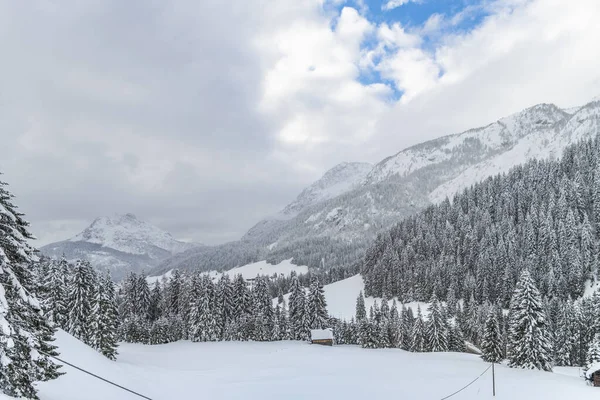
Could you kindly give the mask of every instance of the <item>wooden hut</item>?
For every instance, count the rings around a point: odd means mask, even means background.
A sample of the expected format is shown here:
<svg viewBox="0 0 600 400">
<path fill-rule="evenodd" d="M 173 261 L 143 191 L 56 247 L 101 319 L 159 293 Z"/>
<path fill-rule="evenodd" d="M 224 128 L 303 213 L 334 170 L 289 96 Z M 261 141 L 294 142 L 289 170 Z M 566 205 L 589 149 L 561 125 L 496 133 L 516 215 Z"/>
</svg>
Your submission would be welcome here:
<svg viewBox="0 0 600 400">
<path fill-rule="evenodd" d="M 590 381 L 592 385 L 596 387 L 600 387 L 600 362 L 597 362 L 592 364 L 585 374 L 586 378 Z"/>
<path fill-rule="evenodd" d="M 325 329 L 317 329 L 311 330 L 311 344 L 315 344 L 331 346 L 333 345 L 333 331 L 330 327 Z"/>
</svg>

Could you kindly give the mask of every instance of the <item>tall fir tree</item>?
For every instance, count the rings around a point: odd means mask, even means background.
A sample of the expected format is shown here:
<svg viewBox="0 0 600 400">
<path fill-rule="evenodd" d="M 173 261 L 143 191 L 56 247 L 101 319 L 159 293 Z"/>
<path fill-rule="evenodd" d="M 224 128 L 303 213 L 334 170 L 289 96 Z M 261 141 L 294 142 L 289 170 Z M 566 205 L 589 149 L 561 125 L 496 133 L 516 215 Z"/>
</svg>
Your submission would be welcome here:
<svg viewBox="0 0 600 400">
<path fill-rule="evenodd" d="M 322 329 L 326 327 L 328 318 L 327 305 L 325 298 L 323 286 L 320 283 L 318 277 L 314 276 L 312 280 L 309 291 L 307 302 L 308 315 L 311 329 Z"/>
<path fill-rule="evenodd" d="M 588 349 L 586 356 L 586 365 L 585 367 L 586 371 L 594 364 L 600 362 L 600 333 L 596 333 L 593 340 Z"/>
<path fill-rule="evenodd" d="M 547 329 L 547 322 L 540 295 L 528 270 L 526 268 L 521 274 L 518 284 L 511 300 L 508 342 L 508 352 L 509 366 L 531 369 L 552 370 L 552 345 L 550 333 Z"/>
<path fill-rule="evenodd" d="M 118 313 L 116 303 L 114 284 L 108 271 L 104 276 L 100 278 L 95 293 L 95 297 L 93 302 L 91 316 L 90 333 L 92 346 L 108 358 L 112 360 L 116 359 L 118 346 L 117 340 Z"/>
<path fill-rule="evenodd" d="M 297 276 L 293 276 L 291 284 L 291 291 L 289 299 L 289 320 L 292 338 L 296 340 L 305 340 L 308 338 L 305 328 L 305 322 L 306 318 L 305 314 L 306 306 L 306 300 L 304 291 L 300 284 Z"/>
<path fill-rule="evenodd" d="M 92 301 L 95 294 L 96 279 L 96 275 L 88 261 L 79 260 L 75 262 L 70 279 L 68 291 L 68 319 L 67 328 L 69 333 L 87 344 L 91 344 L 91 333 L 89 330 L 89 325 L 91 321 Z"/>
<path fill-rule="evenodd" d="M 365 319 L 367 317 L 364 297 L 362 291 L 360 291 L 359 295 L 356 301 L 356 308 L 355 315 L 356 321 L 360 322 L 361 321 Z"/>
<path fill-rule="evenodd" d="M 49 355 L 57 355 L 56 347 L 52 345 L 54 330 L 43 316 L 40 305 L 32 291 L 34 287 L 33 277 L 30 268 L 34 259 L 34 250 L 26 241 L 33 238 L 28 229 L 28 224 L 12 202 L 13 196 L 6 188 L 6 184 L 0 182 L 0 357 L 1 361 L 0 374 L 0 392 L 14 397 L 37 398 L 35 382 L 54 379 L 60 375 L 58 368 L 51 360 Z"/>
<path fill-rule="evenodd" d="M 154 285 L 150 295 L 150 299 L 148 311 L 148 317 L 151 322 L 157 321 L 162 315 L 163 296 L 159 281 L 155 281 Z"/>
<path fill-rule="evenodd" d="M 425 326 L 420 308 L 419 306 L 417 310 L 417 315 L 415 320 L 413 326 L 411 334 L 411 339 L 410 352 L 422 352 L 426 351 L 426 337 Z"/>
<path fill-rule="evenodd" d="M 491 308 L 486 319 L 483 334 L 481 346 L 482 354 L 482 359 L 487 362 L 497 363 L 504 359 L 504 353 L 502 345 L 502 339 L 501 337 L 495 310 Z"/>
<path fill-rule="evenodd" d="M 428 311 L 429 316 L 427 321 L 425 330 L 426 342 L 426 350 L 433 352 L 441 352 L 448 351 L 448 334 L 447 323 L 441 312 L 441 307 L 436 295 L 434 295 L 431 301 Z"/>
</svg>

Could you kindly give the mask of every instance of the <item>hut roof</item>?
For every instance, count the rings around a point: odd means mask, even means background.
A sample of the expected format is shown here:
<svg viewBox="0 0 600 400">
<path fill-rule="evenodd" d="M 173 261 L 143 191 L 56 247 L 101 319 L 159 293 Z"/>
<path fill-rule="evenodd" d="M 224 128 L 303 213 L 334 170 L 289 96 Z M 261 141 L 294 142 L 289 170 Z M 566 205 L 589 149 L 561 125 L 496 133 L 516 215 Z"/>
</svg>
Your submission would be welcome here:
<svg viewBox="0 0 600 400">
<path fill-rule="evenodd" d="M 600 361 L 598 362 L 592 363 L 585 373 L 586 377 L 586 378 L 591 379 L 592 375 L 596 372 L 600 371 Z"/>
<path fill-rule="evenodd" d="M 316 340 L 333 339 L 333 332 L 331 328 L 327 328 L 325 329 L 315 329 L 311 330 L 311 338 L 312 340 Z"/>
</svg>

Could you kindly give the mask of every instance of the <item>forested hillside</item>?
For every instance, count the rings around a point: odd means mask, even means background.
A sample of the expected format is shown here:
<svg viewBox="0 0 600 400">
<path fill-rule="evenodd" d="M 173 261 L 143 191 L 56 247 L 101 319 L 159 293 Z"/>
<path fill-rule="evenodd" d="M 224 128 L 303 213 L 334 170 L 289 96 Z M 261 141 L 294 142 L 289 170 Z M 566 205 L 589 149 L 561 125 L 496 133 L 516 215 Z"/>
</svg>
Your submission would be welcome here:
<svg viewBox="0 0 600 400">
<path fill-rule="evenodd" d="M 452 201 L 447 200 L 399 223 L 389 231 L 379 236 L 373 246 L 367 252 L 362 270 L 368 294 L 378 296 L 397 296 L 404 301 L 429 299 L 434 292 L 441 300 L 451 296 L 468 299 L 472 296 L 479 304 L 488 301 L 507 306 L 521 270 L 527 267 L 544 297 L 564 299 L 581 297 L 586 280 L 596 280 L 599 260 L 598 243 L 600 232 L 600 140 L 596 138 L 568 148 L 560 161 L 532 161 L 513 169 L 510 173 L 496 176 L 474 186 L 455 196 Z"/>
</svg>

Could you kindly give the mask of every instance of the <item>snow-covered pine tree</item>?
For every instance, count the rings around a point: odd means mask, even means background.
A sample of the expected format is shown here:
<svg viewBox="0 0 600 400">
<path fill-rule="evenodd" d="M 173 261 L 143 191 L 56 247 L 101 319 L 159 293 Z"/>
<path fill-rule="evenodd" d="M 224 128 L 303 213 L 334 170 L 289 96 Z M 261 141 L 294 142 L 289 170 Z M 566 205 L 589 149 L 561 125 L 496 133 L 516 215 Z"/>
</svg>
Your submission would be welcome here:
<svg viewBox="0 0 600 400">
<path fill-rule="evenodd" d="M 96 275 L 89 262 L 82 260 L 77 260 L 74 265 L 70 279 L 68 289 L 68 316 L 67 329 L 70 334 L 87 344 L 92 346 L 92 336 L 90 330 L 92 303 L 95 295 L 96 281 Z"/>
<path fill-rule="evenodd" d="M 586 356 L 586 364 L 585 369 L 586 371 L 590 368 L 592 364 L 600 362 L 600 333 L 596 333 L 594 338 L 588 349 Z"/>
<path fill-rule="evenodd" d="M 327 305 L 325 298 L 323 286 L 320 283 L 318 277 L 314 276 L 309 289 L 308 300 L 308 313 L 311 329 L 322 329 L 326 327 L 328 318 Z"/>
<path fill-rule="evenodd" d="M 552 371 L 552 346 L 550 334 L 547 329 L 547 322 L 540 295 L 528 270 L 524 269 L 521 275 L 511 301 L 508 341 L 508 352 L 509 366 L 531 369 L 540 369 L 548 371 Z"/>
<path fill-rule="evenodd" d="M 363 293 L 361 290 L 356 301 L 356 308 L 355 317 L 357 322 L 359 322 L 366 318 L 367 316 L 364 298 Z"/>
<path fill-rule="evenodd" d="M 1 362 L 0 373 L 0 392 L 15 397 L 37 398 L 34 382 L 54 379 L 60 375 L 58 368 L 50 359 L 48 355 L 57 355 L 56 347 L 51 344 L 53 340 L 53 329 L 44 317 L 39 303 L 32 293 L 33 279 L 29 268 L 34 258 L 34 249 L 28 245 L 27 240 L 33 238 L 28 229 L 28 224 L 12 202 L 12 196 L 5 187 L 5 183 L 0 182 L 0 358 Z"/>
<path fill-rule="evenodd" d="M 401 321 L 397 306 L 396 300 L 394 298 L 390 312 L 390 316 L 387 325 L 387 330 L 390 346 L 391 347 L 399 347 L 401 340 Z"/>
<path fill-rule="evenodd" d="M 160 286 L 160 282 L 157 280 L 154 284 L 150 297 L 150 301 L 148 311 L 148 317 L 151 322 L 157 321 L 162 315 L 162 308 L 163 300 L 162 291 Z"/>
<path fill-rule="evenodd" d="M 112 360 L 116 359 L 118 345 L 117 340 L 118 313 L 116 305 L 115 288 L 110 275 L 108 272 L 103 276 L 98 279 L 98 285 L 95 291 L 95 296 L 92 307 L 90 330 L 92 346 L 93 347 L 108 358 Z"/>
<path fill-rule="evenodd" d="M 418 305 L 417 315 L 412 328 L 411 339 L 410 352 L 422 352 L 426 351 L 426 337 L 425 326 L 420 308 Z"/>
<path fill-rule="evenodd" d="M 218 329 L 218 336 L 222 337 L 226 326 L 232 321 L 234 303 L 233 305 L 233 287 L 228 274 L 223 274 L 218 282 L 216 290 L 216 313 Z"/>
<path fill-rule="evenodd" d="M 449 325 L 448 330 L 448 341 L 449 351 L 458 352 L 465 352 L 466 348 L 465 339 L 459 324 L 455 324 L 453 325 Z"/>
<path fill-rule="evenodd" d="M 281 310 L 279 324 L 280 324 L 280 328 L 281 340 L 290 340 L 290 329 L 288 315 L 286 307 L 285 300 L 281 305 Z"/>
<path fill-rule="evenodd" d="M 447 323 L 442 314 L 440 304 L 435 293 L 428 309 L 429 316 L 428 317 L 425 329 L 426 345 L 426 350 L 432 352 L 441 352 L 448 351 L 448 334 Z"/>
<path fill-rule="evenodd" d="M 149 311 L 151 299 L 151 295 L 149 287 L 146 279 L 143 273 L 137 276 L 136 284 L 136 290 L 137 300 L 136 298 L 137 315 L 144 319 L 149 319 Z"/>
<path fill-rule="evenodd" d="M 48 268 L 45 275 L 41 277 L 43 285 L 45 289 L 45 294 L 41 301 L 42 308 L 47 319 L 58 327 L 65 328 L 67 319 L 67 307 L 66 303 L 67 295 L 67 284 L 66 280 L 67 262 L 64 257 L 59 260 L 50 260 L 48 263 Z"/>
<path fill-rule="evenodd" d="M 185 305 L 183 301 L 183 285 L 184 287 L 183 276 L 180 270 L 174 270 L 166 291 L 166 310 L 169 315 L 174 316 L 179 316 L 182 312 Z"/>
<path fill-rule="evenodd" d="M 399 347 L 402 349 L 407 351 L 411 349 L 412 337 L 413 319 L 411 309 L 408 309 L 403 305 L 401 310 L 400 339 Z"/>
<path fill-rule="evenodd" d="M 262 341 L 266 341 L 271 340 L 274 327 L 274 313 L 272 305 L 272 299 L 268 287 L 266 277 L 256 277 L 256 285 L 254 289 L 254 309 L 253 314 L 255 318 L 255 340 Z"/>
<path fill-rule="evenodd" d="M 208 312 L 210 304 L 205 295 L 201 277 L 199 273 L 193 273 L 189 287 L 190 295 L 189 294 L 190 304 L 188 305 L 189 311 L 189 339 L 194 342 L 207 341 L 208 337 L 206 331 L 206 324 L 208 319 L 206 315 Z"/>
<path fill-rule="evenodd" d="M 303 329 L 305 317 L 306 304 L 304 291 L 300 284 L 297 276 L 293 276 L 291 284 L 291 291 L 289 299 L 289 322 L 291 330 L 291 335 L 294 340 L 307 340 L 306 332 Z"/>
<path fill-rule="evenodd" d="M 496 311 L 494 308 L 490 308 L 485 324 L 483 334 L 481 346 L 482 354 L 482 359 L 487 362 L 497 363 L 504 359 L 504 353 L 502 345 L 502 340 L 496 316 Z"/>
<path fill-rule="evenodd" d="M 237 321 L 248 315 L 251 311 L 251 299 L 249 291 L 247 287 L 247 283 L 241 274 L 239 274 L 234 278 L 233 287 L 232 314 L 232 318 Z"/>
<path fill-rule="evenodd" d="M 155 321 L 152 324 L 149 335 L 149 344 L 164 344 L 170 342 L 171 340 L 169 333 L 169 327 L 170 323 L 168 318 L 164 317 L 160 317 Z"/>
</svg>

